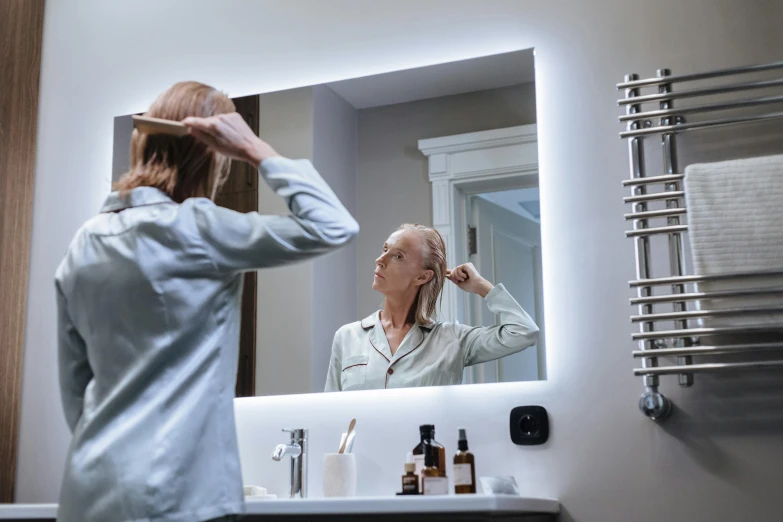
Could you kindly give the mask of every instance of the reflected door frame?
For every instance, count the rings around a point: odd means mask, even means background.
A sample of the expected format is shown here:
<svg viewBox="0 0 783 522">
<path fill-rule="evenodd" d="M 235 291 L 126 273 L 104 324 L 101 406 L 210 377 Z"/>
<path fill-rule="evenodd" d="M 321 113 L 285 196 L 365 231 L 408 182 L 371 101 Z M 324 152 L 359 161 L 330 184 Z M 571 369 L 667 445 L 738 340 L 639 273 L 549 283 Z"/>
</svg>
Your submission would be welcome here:
<svg viewBox="0 0 783 522">
<path fill-rule="evenodd" d="M 235 389 L 235 397 L 251 397 L 255 395 L 257 334 L 257 272 L 252 271 L 243 274 L 243 288 L 241 300 L 241 312 L 238 361 Z M 259 196 L 258 191 L 259 175 L 256 169 L 246 162 L 233 161 L 228 179 L 218 192 L 215 199 L 215 204 L 242 213 L 259 212 Z M 257 136 L 259 132 L 260 100 L 259 94 L 232 99 L 238 112 Z"/>
<path fill-rule="evenodd" d="M 442 236 L 446 244 L 448 267 L 470 262 L 468 247 L 468 196 L 481 193 L 538 186 L 539 167 L 538 162 L 537 125 L 531 124 L 449 136 L 424 139 L 418 141 L 418 148 L 428 159 L 428 173 L 432 188 L 432 225 Z M 468 323 L 470 315 L 470 296 L 451 285 L 445 285 L 438 313 L 441 320 Z M 545 369 L 545 351 L 540 347 L 539 360 Z M 544 325 L 542 320 L 541 337 L 545 336 Z M 471 372 L 467 372 L 467 382 L 471 381 Z"/>
</svg>

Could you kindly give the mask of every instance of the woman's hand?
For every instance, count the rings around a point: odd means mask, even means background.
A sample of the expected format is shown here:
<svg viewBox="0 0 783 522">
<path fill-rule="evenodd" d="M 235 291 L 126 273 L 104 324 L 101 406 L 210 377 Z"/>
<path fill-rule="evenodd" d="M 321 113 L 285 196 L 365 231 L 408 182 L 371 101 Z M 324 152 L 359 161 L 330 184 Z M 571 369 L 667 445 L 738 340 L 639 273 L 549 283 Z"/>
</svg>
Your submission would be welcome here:
<svg viewBox="0 0 783 522">
<path fill-rule="evenodd" d="M 477 294 L 484 298 L 494 287 L 494 285 L 482 277 L 478 272 L 472 263 L 469 263 L 460 265 L 453 269 L 447 270 L 446 277 L 464 291 Z"/>
<path fill-rule="evenodd" d="M 207 145 L 213 150 L 231 158 L 248 162 L 257 168 L 265 159 L 279 155 L 274 149 L 258 137 L 239 114 L 235 112 L 205 118 L 189 117 L 182 122 L 189 130 L 190 134 Z"/>
</svg>

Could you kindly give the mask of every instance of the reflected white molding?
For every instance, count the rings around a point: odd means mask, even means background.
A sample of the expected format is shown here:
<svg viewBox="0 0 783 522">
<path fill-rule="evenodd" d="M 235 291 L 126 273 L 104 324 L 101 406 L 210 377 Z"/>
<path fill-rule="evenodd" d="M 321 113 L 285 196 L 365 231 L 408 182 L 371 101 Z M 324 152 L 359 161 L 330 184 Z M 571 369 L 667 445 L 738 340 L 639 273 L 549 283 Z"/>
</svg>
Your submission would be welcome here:
<svg viewBox="0 0 783 522">
<path fill-rule="evenodd" d="M 532 124 L 450 136 L 423 139 L 418 142 L 419 150 L 428 157 L 429 169 L 429 179 L 432 184 L 433 225 L 442 235 L 447 247 L 447 261 L 449 268 L 468 261 L 466 248 L 467 232 L 465 213 L 466 195 L 497 190 L 506 190 L 538 185 L 538 159 L 537 126 Z M 466 299 L 459 298 L 453 285 L 445 285 L 439 315 L 442 320 L 465 322 Z"/>
</svg>

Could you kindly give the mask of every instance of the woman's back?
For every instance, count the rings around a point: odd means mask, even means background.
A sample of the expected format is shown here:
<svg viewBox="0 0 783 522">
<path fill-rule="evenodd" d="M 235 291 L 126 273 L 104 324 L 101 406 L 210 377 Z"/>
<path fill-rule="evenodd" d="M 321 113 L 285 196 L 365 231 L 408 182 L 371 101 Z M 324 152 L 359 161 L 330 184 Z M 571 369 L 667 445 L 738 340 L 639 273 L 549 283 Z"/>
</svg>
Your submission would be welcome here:
<svg viewBox="0 0 783 522">
<path fill-rule="evenodd" d="M 56 274 L 60 390 L 66 419 L 73 436 L 66 463 L 58 514 L 60 522 L 150 521 L 197 522 L 243 512 L 244 506 L 233 407 L 239 343 L 242 272 L 310 259 L 344 245 L 358 233 L 358 225 L 308 161 L 284 159 L 252 132 L 225 94 L 198 82 L 180 82 L 159 96 L 145 115 L 183 123 L 188 129 L 187 136 L 134 131 L 131 140 L 131 165 L 97 216 L 80 228 Z M 287 216 L 262 216 L 255 212 L 241 214 L 215 205 L 212 200 L 227 176 L 232 158 L 255 166 L 264 182 L 282 198 L 292 213 Z"/>
<path fill-rule="evenodd" d="M 102 498 L 87 519 L 107 519 L 102 507 L 122 505 L 124 513 L 111 512 L 123 520 L 180 514 L 190 521 L 209 499 L 217 512 L 202 514 L 208 518 L 241 509 L 242 493 L 232 405 L 238 353 L 241 283 L 240 273 L 219 274 L 198 242 L 199 235 L 193 198 L 178 206 L 154 188 L 134 189 L 130 208 L 105 212 L 88 222 L 76 237 L 57 273 L 58 289 L 75 328 L 82 340 L 92 377 L 85 390 L 81 412 L 65 406 L 74 434 L 65 484 L 78 486 L 62 493 L 61 516 L 67 520 L 69 506 L 81 511 L 83 498 Z"/>
<path fill-rule="evenodd" d="M 64 409 L 73 437 L 67 461 L 58 516 L 62 521 L 203 520 L 243 511 L 243 496 L 233 413 L 233 399 L 237 365 L 242 272 L 309 259 L 345 244 L 359 232 L 357 224 L 308 161 L 274 157 L 264 160 L 258 172 L 292 209 L 293 216 L 263 216 L 256 213 L 242 214 L 219 207 L 206 198 L 190 198 L 178 205 L 160 190 L 150 187 L 135 188 L 125 197 L 112 193 L 98 216 L 87 222 L 74 238 L 56 276 L 59 317 L 60 384 Z"/>
</svg>

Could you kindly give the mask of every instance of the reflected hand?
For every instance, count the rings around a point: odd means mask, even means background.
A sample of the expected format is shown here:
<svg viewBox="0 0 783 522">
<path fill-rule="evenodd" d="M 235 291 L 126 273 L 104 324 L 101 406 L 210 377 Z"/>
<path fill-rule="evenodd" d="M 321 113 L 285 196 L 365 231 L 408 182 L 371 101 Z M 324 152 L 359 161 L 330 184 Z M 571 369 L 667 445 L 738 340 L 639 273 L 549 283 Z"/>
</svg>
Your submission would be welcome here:
<svg viewBox="0 0 783 522">
<path fill-rule="evenodd" d="M 209 148 L 230 158 L 248 162 L 257 168 L 266 159 L 278 155 L 271 146 L 260 139 L 247 124 L 239 113 L 234 112 L 205 118 L 191 117 L 184 119 L 182 123 L 186 126 L 192 136 L 206 144 Z"/>
<path fill-rule="evenodd" d="M 468 263 L 457 266 L 453 269 L 447 270 L 446 277 L 464 291 L 480 295 L 483 299 L 494 287 L 494 285 L 482 277 L 478 272 L 472 263 Z"/>
</svg>

